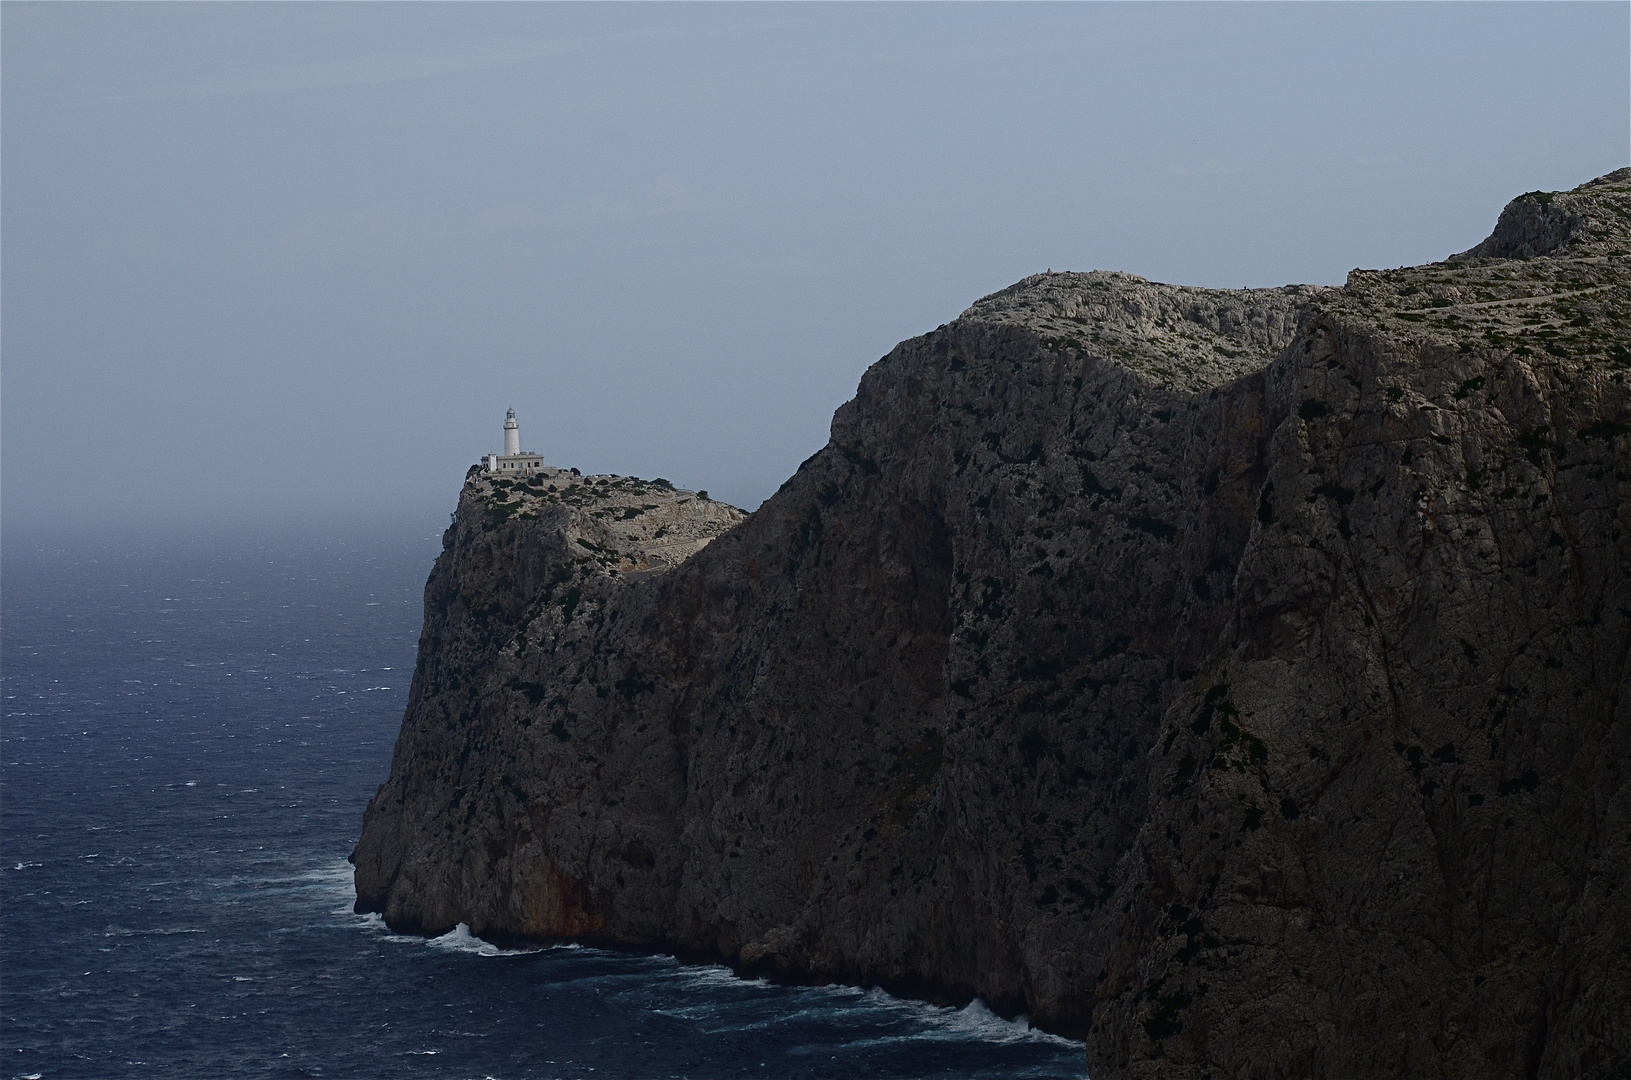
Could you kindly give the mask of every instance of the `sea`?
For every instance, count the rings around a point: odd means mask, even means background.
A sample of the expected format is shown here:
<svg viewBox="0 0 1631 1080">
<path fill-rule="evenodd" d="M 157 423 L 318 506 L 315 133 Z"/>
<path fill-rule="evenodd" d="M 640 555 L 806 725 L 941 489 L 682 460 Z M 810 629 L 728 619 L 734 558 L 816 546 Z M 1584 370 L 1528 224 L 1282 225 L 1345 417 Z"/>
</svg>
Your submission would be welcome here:
<svg viewBox="0 0 1631 1080">
<path fill-rule="evenodd" d="M 434 940 L 395 934 L 376 916 L 354 915 L 350 853 L 370 794 L 386 776 L 414 665 L 424 580 L 441 544 L 434 526 L 228 528 L 190 537 L 8 539 L 0 564 L 0 1078 L 336 1077 L 341 1078 L 1084 1077 L 1084 1046 L 994 1014 L 978 999 L 959 1009 L 895 998 L 874 988 L 784 986 L 665 956 L 566 946 L 502 950 L 460 929 Z"/>
</svg>

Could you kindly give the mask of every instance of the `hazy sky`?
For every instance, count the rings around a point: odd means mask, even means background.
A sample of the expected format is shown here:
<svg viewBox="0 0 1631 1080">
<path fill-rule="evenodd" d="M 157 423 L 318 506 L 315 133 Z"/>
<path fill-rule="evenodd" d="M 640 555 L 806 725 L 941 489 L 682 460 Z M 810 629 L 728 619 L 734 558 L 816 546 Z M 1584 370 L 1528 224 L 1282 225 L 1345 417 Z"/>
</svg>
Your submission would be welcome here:
<svg viewBox="0 0 1631 1080">
<path fill-rule="evenodd" d="M 975 299 L 1040 269 L 1123 269 L 1163 281 L 1227 287 L 1340 282 L 1350 268 L 1431 261 L 1483 239 L 1507 199 L 1526 190 L 1566 188 L 1631 161 L 1631 8 L 1626 4 L 999 5 L 5 4 L 1 9 L 0 475 L 6 531 L 403 513 L 444 521 L 466 466 L 500 446 L 503 408 L 517 408 L 525 444 L 558 465 L 668 478 L 752 509 L 826 440 L 830 418 L 867 366 L 898 342 L 952 319 Z"/>
</svg>

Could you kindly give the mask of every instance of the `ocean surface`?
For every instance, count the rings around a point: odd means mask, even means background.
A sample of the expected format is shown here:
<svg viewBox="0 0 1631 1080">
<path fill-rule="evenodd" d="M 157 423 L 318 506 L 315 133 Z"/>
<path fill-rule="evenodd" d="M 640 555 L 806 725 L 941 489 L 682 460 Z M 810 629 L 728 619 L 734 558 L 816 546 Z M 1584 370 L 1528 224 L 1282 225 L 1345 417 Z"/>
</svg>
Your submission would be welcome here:
<svg viewBox="0 0 1631 1080">
<path fill-rule="evenodd" d="M 393 935 L 377 918 L 353 915 L 349 854 L 369 795 L 386 774 L 414 663 L 423 582 L 440 544 L 427 528 L 393 528 L 271 538 L 245 531 L 189 541 L 8 543 L 0 578 L 0 1077 L 1083 1077 L 1083 1046 L 992 1015 L 978 1000 L 963 1009 L 936 1007 L 854 987 L 786 987 L 737 978 L 724 968 L 573 946 L 507 952 L 458 932 L 433 940 Z"/>
</svg>

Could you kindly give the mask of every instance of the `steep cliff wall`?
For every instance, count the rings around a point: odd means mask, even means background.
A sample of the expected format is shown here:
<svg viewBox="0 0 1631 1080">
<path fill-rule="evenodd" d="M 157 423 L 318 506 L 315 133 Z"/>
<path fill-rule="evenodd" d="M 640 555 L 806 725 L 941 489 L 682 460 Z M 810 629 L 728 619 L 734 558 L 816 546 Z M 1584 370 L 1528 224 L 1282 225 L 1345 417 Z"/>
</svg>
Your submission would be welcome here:
<svg viewBox="0 0 1631 1080">
<path fill-rule="evenodd" d="M 470 482 L 429 585 L 420 662 L 390 777 L 370 805 L 356 854 L 358 905 L 405 929 L 592 941 L 705 954 L 788 978 L 856 980 L 949 1000 L 976 994 L 1056 1028 L 1086 1032 L 1093 1076 L 1614 1075 L 1631 1047 L 1631 819 L 1627 649 L 1631 649 L 1631 351 L 1631 172 L 1571 192 L 1516 200 L 1489 241 L 1445 264 L 1353 275 L 1343 289 L 1199 291 L 1108 273 L 1030 277 L 883 358 L 833 420 L 832 438 L 761 509 L 672 570 L 631 574 L 576 552 L 562 519 L 495 509 L 491 490 Z"/>
</svg>

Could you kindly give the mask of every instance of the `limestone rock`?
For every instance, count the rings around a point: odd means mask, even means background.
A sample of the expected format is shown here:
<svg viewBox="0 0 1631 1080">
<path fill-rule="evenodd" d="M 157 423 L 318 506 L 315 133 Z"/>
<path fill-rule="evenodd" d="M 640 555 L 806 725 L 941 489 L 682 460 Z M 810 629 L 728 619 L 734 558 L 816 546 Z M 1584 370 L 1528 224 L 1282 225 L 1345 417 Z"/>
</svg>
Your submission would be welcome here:
<svg viewBox="0 0 1631 1080">
<path fill-rule="evenodd" d="M 1631 181 L 1631 168 L 1617 170 L 1570 192 L 1531 192 L 1516 199 L 1504 209 L 1491 236 L 1471 250 L 1452 257 L 1454 261 L 1480 258 L 1527 259 L 1558 253 L 1569 247 L 1588 247 L 1598 250 L 1624 246 L 1631 241 L 1631 223 L 1618 209 L 1621 203 L 1613 197 L 1613 189 Z"/>
<path fill-rule="evenodd" d="M 1024 280 L 881 359 L 834 418 L 831 440 L 750 518 L 624 484 L 518 495 L 470 480 L 428 587 L 419 662 L 390 776 L 370 804 L 356 852 L 358 903 L 398 928 L 436 934 L 463 920 L 478 934 L 667 949 L 793 979 L 850 980 L 946 1001 L 982 995 L 997 1009 L 1084 1036 L 1094 1077 L 1619 1076 L 1631 1068 L 1631 666 L 1631 276 L 1631 175 L 1623 170 L 1571 192 L 1514 201 L 1491 239 L 1446 264 L 1353 274 L 1343 289 L 1199 290 L 1114 274 L 1046 274 Z M 658 563 L 662 527 L 709 543 L 679 564 Z"/>
</svg>

